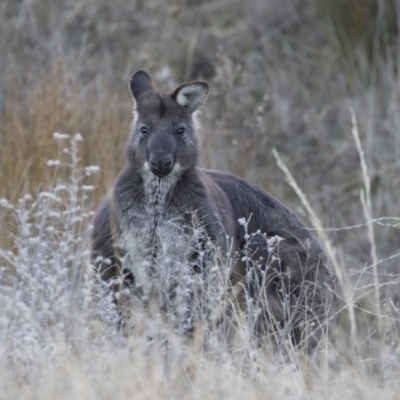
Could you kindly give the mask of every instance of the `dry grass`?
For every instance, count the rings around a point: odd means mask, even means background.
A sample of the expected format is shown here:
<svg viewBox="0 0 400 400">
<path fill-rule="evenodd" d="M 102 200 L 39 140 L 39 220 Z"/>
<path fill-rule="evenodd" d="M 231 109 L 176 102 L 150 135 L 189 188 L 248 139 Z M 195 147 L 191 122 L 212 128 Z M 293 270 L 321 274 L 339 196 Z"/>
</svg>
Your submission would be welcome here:
<svg viewBox="0 0 400 400">
<path fill-rule="evenodd" d="M 59 233 L 45 237 L 50 261 L 40 274 L 30 259 L 40 250 L 23 235 L 24 224 L 15 221 L 15 212 L 0 208 L 2 265 L 10 267 L 10 253 L 15 257 L 12 271 L 1 269 L 0 357 L 1 397 L 6 398 L 205 398 L 377 398 L 395 398 L 399 389 L 398 362 L 400 298 L 399 294 L 400 138 L 397 32 L 392 16 L 398 14 L 398 0 L 392 0 L 373 17 L 369 11 L 382 2 L 368 1 L 360 12 L 356 2 L 328 2 L 324 0 L 178 2 L 174 5 L 155 0 L 141 2 L 46 1 L 3 2 L 0 6 L 0 198 L 5 198 L 18 209 L 32 200 L 17 201 L 26 194 L 37 195 L 71 176 L 68 167 L 49 168 L 45 162 L 63 157 L 63 144 L 53 140 L 53 132 L 81 133 L 84 140 L 78 144 L 77 166 L 100 165 L 101 174 L 85 176 L 80 185 L 97 185 L 83 204 L 87 214 L 72 230 L 65 229 L 68 220 L 48 221 L 29 213 L 30 223 L 57 227 Z M 104 319 L 103 311 L 92 302 L 90 281 L 84 259 L 90 214 L 124 163 L 124 148 L 129 129 L 132 103 L 127 85 L 131 72 L 141 67 L 150 71 L 158 87 L 167 89 L 186 79 L 207 79 L 212 93 L 202 113 L 202 162 L 205 166 L 231 171 L 257 183 L 294 208 L 319 231 L 336 264 L 342 299 L 339 322 L 325 348 L 313 359 L 294 352 L 280 354 L 267 347 L 262 351 L 248 345 L 244 330 L 233 351 L 208 352 L 184 342 L 163 326 L 171 344 L 168 352 L 160 341 L 150 345 L 144 336 L 121 337 Z M 282 164 L 295 180 L 287 187 L 270 149 L 278 148 Z M 61 202 L 50 206 L 70 217 L 70 192 L 60 192 Z M 359 125 L 352 136 L 351 108 Z M 71 234 L 64 249 L 59 246 Z M 76 261 L 67 258 L 76 253 Z"/>
<path fill-rule="evenodd" d="M 53 132 L 80 132 L 85 139 L 82 157 L 85 165 L 106 165 L 101 174 L 100 188 L 103 195 L 123 165 L 123 157 L 116 157 L 116 154 L 123 154 L 131 118 L 129 97 L 126 101 L 126 107 L 122 107 L 118 95 L 111 93 L 106 79 L 96 83 L 101 87 L 97 90 L 94 83 L 82 89 L 76 79 L 68 76 L 62 63 L 57 61 L 55 66 L 43 76 L 39 78 L 35 88 L 25 94 L 14 91 L 7 99 L 2 115 L 1 134 L 2 141 L 1 168 L 5 172 L 1 176 L 2 195 L 12 200 L 25 193 L 36 193 L 39 184 L 47 185 L 52 182 L 52 173 L 46 167 L 46 161 L 57 157 L 58 148 L 52 137 Z M 18 177 L 17 181 L 10 177 Z"/>
</svg>

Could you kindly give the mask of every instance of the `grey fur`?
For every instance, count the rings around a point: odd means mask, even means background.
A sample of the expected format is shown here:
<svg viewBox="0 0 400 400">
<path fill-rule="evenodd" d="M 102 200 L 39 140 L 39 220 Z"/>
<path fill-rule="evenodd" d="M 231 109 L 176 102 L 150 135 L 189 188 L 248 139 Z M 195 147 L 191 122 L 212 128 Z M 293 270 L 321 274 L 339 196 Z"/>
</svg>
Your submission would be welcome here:
<svg viewBox="0 0 400 400">
<path fill-rule="evenodd" d="M 325 254 L 319 243 L 288 208 L 263 190 L 231 174 L 197 168 L 198 146 L 193 113 L 202 105 L 208 95 L 208 86 L 204 81 L 182 85 L 171 94 L 162 95 L 155 91 L 150 78 L 144 71 L 138 71 L 132 77 L 130 87 L 136 103 L 135 117 L 127 147 L 127 165 L 115 181 L 112 196 L 102 202 L 95 217 L 92 241 L 92 258 L 103 279 L 109 281 L 121 275 L 115 252 L 116 246 L 122 250 L 124 273 L 129 276 L 132 290 L 147 298 L 158 290 L 168 293 L 161 306 L 170 312 L 167 304 L 175 299 L 174 307 L 179 309 L 178 294 L 185 291 L 184 284 L 189 276 L 202 276 L 203 285 L 211 275 L 212 266 L 218 265 L 220 280 L 229 279 L 234 286 L 239 284 L 244 288 L 237 300 L 245 309 L 249 298 L 260 302 L 263 311 L 257 320 L 256 329 L 259 335 L 269 331 L 271 325 L 282 327 L 289 323 L 294 342 L 299 342 L 306 332 L 305 321 L 307 316 L 319 324 L 324 322 L 334 297 L 334 280 Z M 160 160 L 161 166 L 166 153 L 172 162 L 165 177 L 148 163 L 152 159 Z M 237 260 L 233 271 L 229 270 L 225 261 L 236 256 Z M 117 238 L 112 237 L 112 220 L 117 224 Z M 190 330 L 195 321 L 191 320 L 181 328 Z M 293 315 L 284 308 L 285 296 Z M 184 307 L 183 314 L 194 311 Z M 219 286 L 216 278 L 210 285 Z M 213 250 L 206 246 L 211 242 Z M 193 289 L 189 297 L 197 290 Z"/>
</svg>

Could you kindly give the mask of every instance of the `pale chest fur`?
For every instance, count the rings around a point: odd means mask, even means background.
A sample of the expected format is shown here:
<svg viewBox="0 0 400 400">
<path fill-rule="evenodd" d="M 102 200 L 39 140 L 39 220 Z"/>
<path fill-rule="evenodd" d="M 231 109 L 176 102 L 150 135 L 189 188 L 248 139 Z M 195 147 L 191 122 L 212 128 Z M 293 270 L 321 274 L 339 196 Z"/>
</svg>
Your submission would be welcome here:
<svg viewBox="0 0 400 400">
<path fill-rule="evenodd" d="M 156 300 L 157 304 L 163 308 L 172 323 L 184 331 L 190 328 L 197 319 L 207 319 L 218 312 L 222 297 L 221 281 L 224 277 L 211 261 L 211 253 L 207 243 L 211 244 L 204 227 L 198 220 L 195 210 L 186 208 L 182 203 L 181 199 L 173 197 L 177 178 L 172 174 L 161 180 L 148 173 L 143 179 L 143 196 L 129 207 L 125 207 L 120 226 L 120 246 L 124 251 L 123 267 L 132 272 L 134 279 L 134 291 L 145 302 Z M 207 263 L 208 274 L 204 267 Z"/>
<path fill-rule="evenodd" d="M 190 252 L 191 240 L 190 215 L 186 214 L 184 209 L 180 209 L 177 203 L 171 198 L 177 177 L 173 174 L 163 179 L 159 179 L 150 173 L 144 175 L 143 186 L 143 194 L 140 201 L 128 208 L 122 217 L 120 244 L 125 253 L 124 266 L 134 274 L 136 284 L 145 287 L 150 280 L 156 280 L 162 286 L 171 286 L 167 283 L 175 279 L 181 273 Z"/>
</svg>

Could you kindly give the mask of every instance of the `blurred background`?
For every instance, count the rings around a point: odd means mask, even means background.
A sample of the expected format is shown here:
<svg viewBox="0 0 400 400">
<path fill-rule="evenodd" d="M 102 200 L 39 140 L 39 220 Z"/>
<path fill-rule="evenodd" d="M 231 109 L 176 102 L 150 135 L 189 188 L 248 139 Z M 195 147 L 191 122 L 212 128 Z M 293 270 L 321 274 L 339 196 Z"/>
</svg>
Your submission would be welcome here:
<svg viewBox="0 0 400 400">
<path fill-rule="evenodd" d="M 102 173 L 93 181 L 97 188 L 91 199 L 94 209 L 125 163 L 124 151 L 132 116 L 132 101 L 128 86 L 129 77 L 137 69 L 147 70 L 160 90 L 172 90 L 178 84 L 191 80 L 207 80 L 211 88 L 210 97 L 201 112 L 202 166 L 233 172 L 264 188 L 295 210 L 309 226 L 307 214 L 297 196 L 287 183 L 272 154 L 275 147 L 292 173 L 326 228 L 366 224 L 359 193 L 363 186 L 359 155 L 351 131 L 351 108 L 355 113 L 371 180 L 372 211 L 374 217 L 400 217 L 400 129 L 399 28 L 400 0 L 184 0 L 167 2 L 160 0 L 2 0 L 0 7 L 0 195 L 12 202 L 25 193 L 34 194 L 52 182 L 54 170 L 46 165 L 47 160 L 56 158 L 60 150 L 52 132 L 81 133 L 84 139 L 81 145 L 82 165 L 99 165 Z M 365 225 L 361 228 L 329 232 L 344 267 L 349 273 L 371 263 L 369 242 Z M 375 235 L 380 271 L 398 272 L 400 233 L 399 226 L 375 225 Z"/>
</svg>

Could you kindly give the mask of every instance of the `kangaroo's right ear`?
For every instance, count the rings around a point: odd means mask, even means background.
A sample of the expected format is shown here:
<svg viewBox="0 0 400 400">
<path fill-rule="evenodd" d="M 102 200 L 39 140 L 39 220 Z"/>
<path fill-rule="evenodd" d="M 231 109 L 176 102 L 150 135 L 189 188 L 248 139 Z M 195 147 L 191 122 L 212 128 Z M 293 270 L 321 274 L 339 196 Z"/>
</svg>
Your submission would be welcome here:
<svg viewBox="0 0 400 400">
<path fill-rule="evenodd" d="M 186 109 L 190 114 L 196 111 L 203 105 L 207 98 L 209 91 L 209 85 L 205 82 L 192 82 L 179 86 L 172 95 L 176 102 Z"/>
<path fill-rule="evenodd" d="M 130 89 L 134 98 L 135 98 L 136 102 L 141 93 L 148 91 L 153 91 L 154 89 L 150 76 L 144 71 L 143 70 L 139 70 L 134 73 L 130 81 Z"/>
</svg>

